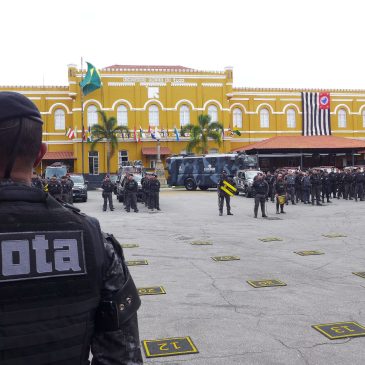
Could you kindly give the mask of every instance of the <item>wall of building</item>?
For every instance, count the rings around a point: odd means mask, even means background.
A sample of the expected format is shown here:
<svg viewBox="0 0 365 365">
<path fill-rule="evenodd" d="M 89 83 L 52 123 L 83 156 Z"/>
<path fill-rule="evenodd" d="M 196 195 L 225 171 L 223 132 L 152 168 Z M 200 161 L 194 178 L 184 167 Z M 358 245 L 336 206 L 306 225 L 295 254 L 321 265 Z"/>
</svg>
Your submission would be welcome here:
<svg viewBox="0 0 365 365">
<path fill-rule="evenodd" d="M 118 151 L 127 150 L 129 160 L 142 160 L 147 167 L 155 157 L 142 155 L 142 147 L 156 147 L 156 143 L 147 132 L 151 126 L 149 115 L 149 108 L 155 105 L 158 109 L 159 117 L 158 130 L 168 131 L 168 135 L 161 138 L 161 147 L 168 147 L 173 155 L 185 151 L 189 137 L 181 137 L 177 142 L 174 132 L 175 127 L 180 131 L 181 124 L 180 115 L 181 107 L 188 107 L 191 123 L 196 123 L 200 114 L 207 114 L 211 106 L 217 107 L 217 119 L 224 124 L 225 134 L 221 148 L 211 141 L 208 148 L 223 152 L 227 152 L 245 145 L 278 135 L 300 135 L 302 130 L 301 91 L 312 91 L 295 89 L 271 89 L 239 88 L 233 87 L 233 70 L 229 67 L 222 71 L 206 71 L 194 70 L 178 66 L 159 66 L 159 68 L 147 66 L 113 66 L 100 70 L 103 87 L 82 98 L 79 85 L 83 75 L 75 65 L 68 65 L 68 86 L 0 86 L 0 90 L 21 92 L 32 100 L 40 110 L 44 121 L 43 132 L 43 140 L 48 144 L 48 150 L 53 152 L 64 151 L 72 152 L 74 157 L 74 170 L 78 173 L 82 172 L 82 145 L 81 141 L 82 121 L 82 104 L 84 111 L 83 123 L 88 137 L 88 111 L 91 106 L 105 112 L 108 117 L 118 118 L 118 107 L 125 106 L 127 110 L 128 126 L 131 138 L 120 136 L 117 150 L 111 161 L 111 173 L 118 170 Z M 365 90 L 325 90 L 331 94 L 331 125 L 333 135 L 351 138 L 365 139 Z M 99 152 L 99 173 L 106 173 L 106 143 L 101 141 L 94 150 Z M 91 149 L 91 143 L 84 143 L 84 172 L 89 173 L 89 161 L 88 156 Z M 240 110 L 242 115 L 242 125 L 234 126 L 234 116 L 236 108 Z M 134 141 L 134 128 L 139 136 L 140 127 L 148 135 L 139 142 Z M 57 112 L 64 115 L 64 124 L 58 129 L 56 124 Z M 262 109 L 268 110 L 268 126 L 262 126 Z M 76 135 L 75 139 L 69 139 L 65 133 L 71 128 L 75 130 Z M 294 125 L 287 124 L 290 112 L 295 121 Z M 232 128 L 241 131 L 241 136 L 231 135 Z M 342 114 L 342 125 L 338 124 Z"/>
</svg>

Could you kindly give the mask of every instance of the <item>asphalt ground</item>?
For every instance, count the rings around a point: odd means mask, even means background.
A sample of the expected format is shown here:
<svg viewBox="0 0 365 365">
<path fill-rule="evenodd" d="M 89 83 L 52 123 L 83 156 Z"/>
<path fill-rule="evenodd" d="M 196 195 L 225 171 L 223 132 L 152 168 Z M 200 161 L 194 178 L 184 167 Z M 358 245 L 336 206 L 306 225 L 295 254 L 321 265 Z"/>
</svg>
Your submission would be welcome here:
<svg viewBox="0 0 365 365">
<path fill-rule="evenodd" d="M 163 286 L 166 291 L 164 295 L 141 296 L 142 305 L 139 311 L 140 339 L 145 340 L 190 336 L 200 353 L 147 359 L 145 363 L 174 365 L 299 364 L 363 364 L 365 356 L 365 337 L 330 340 L 310 326 L 338 322 L 355 321 L 365 326 L 365 280 L 351 273 L 365 271 L 364 244 L 364 224 L 365 202 L 337 200 L 320 207 L 300 204 L 285 206 L 286 214 L 275 215 L 274 203 L 267 203 L 269 217 L 281 217 L 278 220 L 253 219 L 253 200 L 240 196 L 231 199 L 233 216 L 218 216 L 216 190 L 188 192 L 182 189 L 166 189 L 160 193 L 161 212 L 150 212 L 139 203 L 140 213 L 126 213 L 114 196 L 115 211 L 102 212 L 101 191 L 90 191 L 88 203 L 76 203 L 82 211 L 99 219 L 103 230 L 114 234 L 122 244 L 136 243 L 140 247 L 123 249 L 127 260 L 148 260 L 148 265 L 129 267 L 138 288 Z M 277 279 L 288 285 L 279 287 L 253 288 L 247 280 Z M 240 261 L 214 262 L 211 257 L 228 255 L 240 256 Z M 293 252 L 304 250 L 320 250 L 324 255 L 300 256 Z M 191 241 L 209 241 L 213 245 L 193 246 Z M 263 242 L 258 239 L 276 236 L 282 241 Z M 347 237 L 326 238 L 325 234 L 341 234 Z M 340 334 L 345 329 L 335 327 Z"/>
</svg>

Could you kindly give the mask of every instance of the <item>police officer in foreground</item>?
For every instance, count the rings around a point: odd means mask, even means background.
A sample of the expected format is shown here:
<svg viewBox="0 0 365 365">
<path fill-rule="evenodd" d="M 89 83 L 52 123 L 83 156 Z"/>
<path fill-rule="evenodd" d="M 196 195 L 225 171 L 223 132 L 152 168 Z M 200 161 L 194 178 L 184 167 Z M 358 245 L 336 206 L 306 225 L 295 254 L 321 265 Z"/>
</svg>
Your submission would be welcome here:
<svg viewBox="0 0 365 365">
<path fill-rule="evenodd" d="M 257 218 L 258 209 L 260 203 L 262 215 L 263 218 L 267 218 L 267 216 L 265 212 L 265 207 L 266 199 L 268 195 L 269 191 L 269 186 L 267 182 L 264 178 L 262 173 L 258 173 L 257 175 L 257 179 L 254 181 L 252 186 L 254 194 L 255 199 L 254 212 L 254 217 Z"/>
<path fill-rule="evenodd" d="M 223 216 L 224 201 L 226 201 L 227 216 L 228 215 L 234 215 L 231 212 L 230 199 L 230 195 L 220 188 L 225 187 L 224 181 L 235 187 L 235 183 L 232 178 L 230 178 L 227 174 L 226 170 L 223 170 L 217 187 L 218 198 L 219 216 Z"/>
<path fill-rule="evenodd" d="M 0 243 L 2 255 L 2 264 L 0 275 L 0 365 L 88 365 L 90 348 L 93 354 L 92 365 L 142 364 L 136 311 L 140 304 L 138 293 L 125 263 L 121 247 L 113 236 L 102 234 L 97 220 L 81 213 L 78 209 L 59 202 L 40 189 L 31 187 L 32 167 L 38 164 L 46 152 L 46 145 L 41 143 L 42 129 L 41 115 L 35 105 L 23 95 L 10 92 L 0 92 Z"/>
</svg>

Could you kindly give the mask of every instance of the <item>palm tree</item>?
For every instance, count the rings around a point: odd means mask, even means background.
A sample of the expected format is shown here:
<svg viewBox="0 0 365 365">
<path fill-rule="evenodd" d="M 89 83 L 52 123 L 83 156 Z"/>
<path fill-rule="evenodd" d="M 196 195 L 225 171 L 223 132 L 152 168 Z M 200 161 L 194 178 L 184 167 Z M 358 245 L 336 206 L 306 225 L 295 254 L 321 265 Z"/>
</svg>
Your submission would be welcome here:
<svg viewBox="0 0 365 365">
<path fill-rule="evenodd" d="M 103 140 L 106 140 L 107 146 L 107 173 L 110 174 L 110 160 L 118 146 L 118 133 L 129 133 L 128 128 L 124 126 L 118 126 L 116 118 L 112 117 L 108 118 L 105 112 L 99 110 L 98 112 L 102 118 L 102 125 L 96 124 L 92 126 L 91 131 L 93 141 L 91 145 L 91 150 L 94 150 L 97 143 Z"/>
<path fill-rule="evenodd" d="M 198 153 L 208 153 L 208 139 L 211 139 L 221 147 L 222 140 L 223 126 L 220 122 L 211 122 L 211 116 L 204 114 L 198 115 L 198 125 L 190 124 L 187 125 L 182 128 L 182 133 L 190 132 L 190 140 L 187 145 L 187 151 L 190 152 L 195 148 Z"/>
</svg>

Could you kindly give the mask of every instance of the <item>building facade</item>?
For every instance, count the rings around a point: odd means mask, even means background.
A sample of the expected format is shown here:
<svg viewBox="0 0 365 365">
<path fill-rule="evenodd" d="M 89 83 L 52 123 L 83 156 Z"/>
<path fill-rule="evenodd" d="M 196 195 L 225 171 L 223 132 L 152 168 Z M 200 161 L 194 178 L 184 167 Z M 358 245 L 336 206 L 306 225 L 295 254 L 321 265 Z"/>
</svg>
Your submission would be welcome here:
<svg viewBox="0 0 365 365">
<path fill-rule="evenodd" d="M 42 170 L 48 164 L 57 161 L 62 161 L 69 165 L 71 171 L 98 176 L 106 172 L 106 142 L 100 142 L 92 152 L 90 143 L 82 142 L 82 123 L 88 138 L 88 128 L 101 121 L 97 110 L 105 111 L 108 117 L 114 116 L 119 124 L 127 127 L 130 131 L 129 135 L 121 135 L 118 141 L 118 148 L 111 160 L 111 172 L 115 174 L 124 160 L 141 160 L 146 167 L 153 167 L 156 160 L 157 142 L 151 138 L 150 132 L 157 128 L 163 136 L 160 141 L 163 161 L 168 154 L 178 154 L 186 151 L 186 145 L 189 138 L 180 136 L 178 142 L 174 132 L 175 128 L 180 132 L 181 127 L 189 123 L 197 123 L 199 114 L 209 114 L 213 121 L 218 121 L 224 124 L 224 139 L 220 147 L 213 143 L 209 144 L 210 152 L 228 152 L 259 141 L 276 136 L 302 135 L 301 91 L 319 91 L 317 90 L 239 88 L 233 86 L 233 70 L 230 66 L 221 71 L 201 71 L 179 66 L 129 66 L 115 65 L 100 70 L 102 87 L 83 98 L 79 84 L 82 79 L 82 72 L 74 65 L 68 65 L 68 86 L 38 86 L 34 87 L 12 86 L 0 86 L 0 91 L 15 91 L 24 94 L 39 107 L 44 121 L 43 139 L 48 145 L 48 152 L 42 163 Z M 365 140 L 365 90 L 324 90 L 330 93 L 330 108 L 332 135 Z M 76 134 L 71 140 L 66 134 L 71 128 Z M 241 136 L 233 135 L 230 130 L 240 130 Z"/>
</svg>

